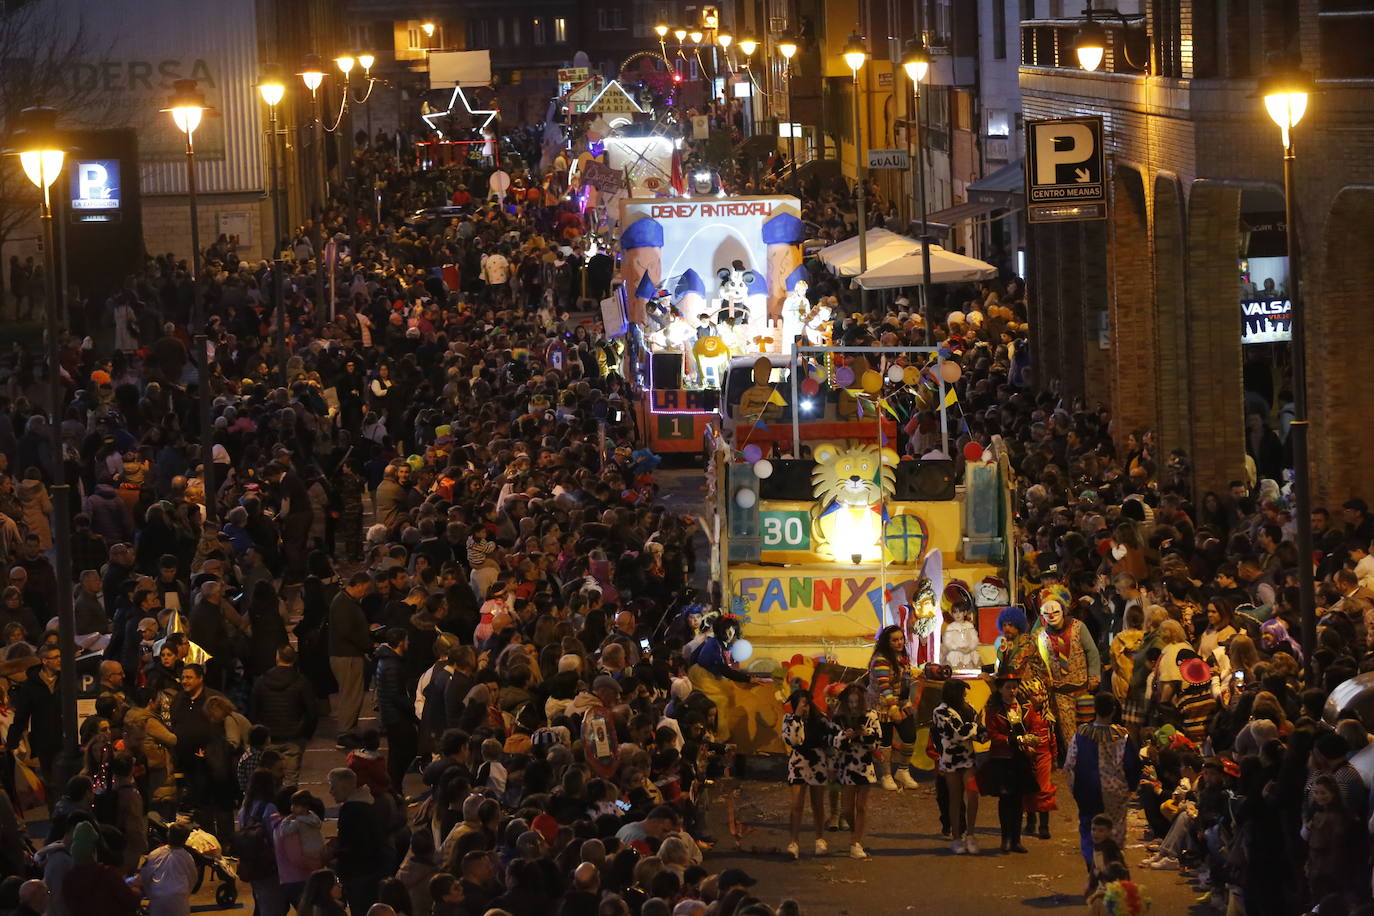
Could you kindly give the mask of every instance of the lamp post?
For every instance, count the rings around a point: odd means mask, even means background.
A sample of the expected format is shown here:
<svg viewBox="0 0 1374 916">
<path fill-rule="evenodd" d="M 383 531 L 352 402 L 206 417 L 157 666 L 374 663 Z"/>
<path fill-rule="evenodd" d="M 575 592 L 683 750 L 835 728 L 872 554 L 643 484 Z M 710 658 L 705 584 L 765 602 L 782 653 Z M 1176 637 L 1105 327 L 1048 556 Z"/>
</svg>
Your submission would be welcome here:
<svg viewBox="0 0 1374 916">
<path fill-rule="evenodd" d="M 852 33 L 846 44 L 843 57 L 853 74 L 853 106 L 856 159 L 856 190 L 855 194 L 860 261 L 860 276 L 867 271 L 866 234 L 866 208 L 864 155 L 861 116 L 859 72 L 866 61 L 867 51 L 862 39 L 857 33 Z M 866 292 L 860 283 L 860 302 L 866 305 Z"/>
<path fill-rule="evenodd" d="M 1270 117 L 1280 129 L 1283 148 L 1283 177 L 1286 239 L 1289 263 L 1287 285 L 1291 311 L 1291 344 L 1294 402 L 1294 416 L 1291 426 L 1293 448 L 1299 593 L 1304 655 L 1310 659 L 1316 643 L 1316 621 L 1311 514 L 1309 447 L 1309 424 L 1306 385 L 1305 321 L 1300 300 L 1300 244 L 1297 224 L 1294 174 L 1295 158 L 1292 132 L 1305 114 L 1313 87 L 1310 76 L 1295 69 L 1268 77 L 1260 83 L 1260 92 Z"/>
<path fill-rule="evenodd" d="M 916 137 L 915 154 L 912 161 L 913 183 L 920 215 L 922 264 L 922 307 L 927 345 L 932 345 L 932 327 L 930 311 L 932 298 L 931 279 L 930 242 L 925 182 L 925 134 L 920 128 L 919 118 L 920 108 L 920 85 L 929 73 L 930 58 L 922 40 L 919 36 L 908 40 L 902 63 L 903 68 L 912 84 L 911 128 Z"/>
<path fill-rule="evenodd" d="M 788 152 L 792 170 L 792 188 L 794 196 L 799 194 L 799 183 L 795 147 L 795 133 L 797 123 L 794 119 L 793 104 L 791 88 L 792 68 L 792 60 L 798 49 L 797 41 L 788 33 L 779 39 L 777 47 L 785 62 L 785 70 L 788 128 Z"/>
<path fill-rule="evenodd" d="M 65 159 L 65 144 L 56 129 L 57 110 L 50 108 L 28 108 L 20 112 L 12 152 L 18 155 L 24 173 L 40 192 L 40 210 L 44 247 L 46 333 L 48 346 L 48 373 L 51 392 L 50 445 L 52 456 L 52 492 L 57 589 L 57 612 L 61 661 L 59 684 L 63 742 L 61 754 L 55 765 L 55 784 L 62 785 L 80 770 L 81 760 L 77 739 L 77 684 L 70 520 L 70 488 L 67 483 L 61 431 L 62 406 L 65 396 L 60 367 L 62 322 L 56 297 L 54 231 L 50 187 L 61 174 Z"/>
<path fill-rule="evenodd" d="M 268 140 L 270 179 L 270 195 L 272 203 L 272 234 L 273 296 L 277 313 L 277 331 L 275 345 L 277 358 L 280 363 L 283 385 L 286 380 L 286 335 L 287 313 L 284 300 L 283 279 L 280 244 L 283 234 L 281 223 L 280 190 L 277 151 L 277 136 L 278 132 L 277 107 L 283 99 L 286 87 L 279 67 L 270 63 L 264 69 L 263 76 L 258 86 L 259 93 L 268 107 L 269 119 Z"/>
<path fill-rule="evenodd" d="M 200 363 L 199 408 L 201 444 L 202 478 L 205 497 L 205 518 L 210 521 L 217 521 L 215 493 L 210 385 L 211 370 L 209 356 L 208 331 L 200 285 L 201 270 L 200 265 L 201 251 L 199 239 L 197 189 L 195 172 L 194 133 L 207 113 L 214 114 L 214 110 L 207 105 L 204 94 L 198 90 L 196 79 L 174 80 L 172 94 L 164 111 L 170 114 L 177 127 L 186 137 L 186 156 L 192 256 L 190 261 L 193 299 L 191 322 Z"/>
<path fill-rule="evenodd" d="M 326 310 L 325 301 L 324 250 L 325 246 L 324 214 L 326 209 L 327 187 L 325 175 L 327 166 L 324 148 L 322 111 L 319 90 L 324 78 L 323 65 L 318 55 L 311 54 L 306 57 L 299 75 L 311 94 L 317 163 L 316 189 L 318 208 L 315 213 L 316 231 L 316 306 L 322 315 Z M 432 24 L 427 23 L 426 35 L 432 35 Z"/>
<path fill-rule="evenodd" d="M 364 74 L 369 83 L 369 88 L 372 83 L 370 72 L 375 62 L 375 56 L 368 51 L 357 55 L 357 63 L 363 68 Z M 373 142 L 371 110 L 370 106 L 366 106 L 366 119 L 367 147 L 370 151 Z"/>
</svg>

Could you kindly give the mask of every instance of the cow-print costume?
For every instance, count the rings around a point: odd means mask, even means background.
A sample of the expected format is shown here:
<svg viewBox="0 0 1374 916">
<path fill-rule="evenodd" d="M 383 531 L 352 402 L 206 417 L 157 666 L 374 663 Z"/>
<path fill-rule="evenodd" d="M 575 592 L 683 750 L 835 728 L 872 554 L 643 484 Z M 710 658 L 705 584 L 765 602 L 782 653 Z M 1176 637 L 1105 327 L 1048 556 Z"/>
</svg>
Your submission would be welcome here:
<svg viewBox="0 0 1374 916">
<path fill-rule="evenodd" d="M 787 768 L 787 781 L 789 785 L 824 786 L 833 780 L 833 744 L 836 732 L 834 724 L 823 716 L 813 716 L 809 721 L 793 713 L 789 713 L 783 718 L 782 737 L 790 750 Z"/>
<path fill-rule="evenodd" d="M 932 724 L 936 745 L 941 750 L 937 768 L 942 772 L 972 768 L 976 764 L 973 743 L 987 741 L 987 733 L 982 723 L 975 719 L 965 720 L 956 709 L 942 703 L 932 713 Z"/>
<path fill-rule="evenodd" d="M 833 742 L 836 751 L 835 764 L 836 779 L 841 785 L 852 786 L 872 785 L 877 782 L 875 770 L 875 751 L 881 742 L 881 729 L 876 711 L 867 710 L 857 738 L 849 738 L 846 733 L 847 725 L 845 721 L 836 721 L 837 730 Z"/>
</svg>

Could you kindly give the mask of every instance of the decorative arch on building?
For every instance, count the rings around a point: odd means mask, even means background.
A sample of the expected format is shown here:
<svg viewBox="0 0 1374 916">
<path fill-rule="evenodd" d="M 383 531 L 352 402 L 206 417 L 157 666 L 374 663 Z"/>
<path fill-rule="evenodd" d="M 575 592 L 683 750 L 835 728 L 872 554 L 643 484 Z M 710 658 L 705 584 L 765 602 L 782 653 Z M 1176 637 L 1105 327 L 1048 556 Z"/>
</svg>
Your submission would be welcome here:
<svg viewBox="0 0 1374 916">
<path fill-rule="evenodd" d="M 1156 172 L 1153 182 L 1152 235 L 1154 247 L 1154 306 L 1158 345 L 1156 364 L 1160 420 L 1159 427 L 1160 450 L 1163 456 L 1178 447 L 1192 453 L 1189 425 L 1191 379 L 1187 371 L 1188 353 L 1188 316 L 1186 304 L 1186 231 L 1182 185 L 1173 172 Z"/>
<path fill-rule="evenodd" d="M 1240 212 L 1242 188 L 1236 184 L 1199 180 L 1192 184 L 1187 205 L 1186 242 L 1188 359 L 1185 371 L 1189 378 L 1200 380 L 1189 392 L 1189 424 L 1196 491 L 1223 490 L 1231 480 L 1243 479 L 1245 453 L 1238 263 L 1240 247 Z"/>
<path fill-rule="evenodd" d="M 1325 220 L 1319 245 L 1315 239 L 1306 240 L 1305 274 L 1308 282 L 1302 284 L 1299 308 L 1303 310 L 1309 357 L 1307 364 L 1310 420 L 1320 435 L 1310 436 L 1310 457 L 1314 475 L 1314 504 L 1333 508 L 1354 496 L 1374 498 L 1367 462 L 1360 459 L 1374 452 L 1374 432 L 1360 390 L 1367 368 L 1369 352 L 1374 352 L 1374 328 L 1354 316 L 1374 284 L 1374 241 L 1367 228 L 1374 223 L 1374 186 L 1346 186 L 1337 193 Z"/>
</svg>

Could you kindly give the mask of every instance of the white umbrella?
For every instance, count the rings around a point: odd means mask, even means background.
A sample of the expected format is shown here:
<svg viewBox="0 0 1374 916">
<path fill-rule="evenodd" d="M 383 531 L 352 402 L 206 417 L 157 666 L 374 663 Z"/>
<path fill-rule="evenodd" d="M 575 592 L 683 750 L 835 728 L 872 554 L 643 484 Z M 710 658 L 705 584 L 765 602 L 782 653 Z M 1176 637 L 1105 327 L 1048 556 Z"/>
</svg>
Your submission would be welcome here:
<svg viewBox="0 0 1374 916">
<path fill-rule="evenodd" d="M 857 283 L 865 289 L 881 289 L 922 285 L 923 279 L 923 266 L 919 242 L 915 251 L 885 261 L 877 266 L 870 266 L 869 270 L 858 277 Z M 933 243 L 930 247 L 930 282 L 937 283 L 971 282 L 997 277 L 997 268 L 985 262 L 949 251 Z"/>
<path fill-rule="evenodd" d="M 865 232 L 867 267 L 871 270 L 876 266 L 885 264 L 912 251 L 919 251 L 921 242 L 885 229 L 873 229 Z M 832 271 L 842 277 L 857 276 L 860 272 L 859 239 L 857 235 L 821 250 L 817 255 Z"/>
</svg>

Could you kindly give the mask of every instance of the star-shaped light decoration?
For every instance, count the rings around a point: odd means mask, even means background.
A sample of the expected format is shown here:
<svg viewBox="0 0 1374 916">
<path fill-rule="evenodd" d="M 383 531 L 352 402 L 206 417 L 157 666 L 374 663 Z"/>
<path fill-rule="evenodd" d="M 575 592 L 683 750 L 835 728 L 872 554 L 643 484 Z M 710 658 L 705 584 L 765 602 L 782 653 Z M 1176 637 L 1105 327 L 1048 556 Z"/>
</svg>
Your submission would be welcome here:
<svg viewBox="0 0 1374 916">
<path fill-rule="evenodd" d="M 486 120 L 477 128 L 484 133 L 499 113 L 499 109 L 473 109 L 461 86 L 455 86 L 446 110 L 432 112 L 421 116 L 424 121 L 442 137 L 444 133 L 435 122 L 435 119 L 451 116 L 455 111 L 457 103 L 460 99 L 466 111 L 475 118 L 479 115 L 487 115 Z"/>
</svg>

